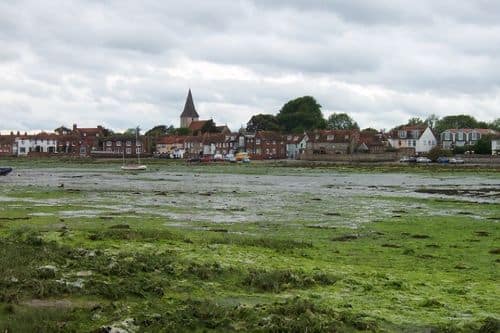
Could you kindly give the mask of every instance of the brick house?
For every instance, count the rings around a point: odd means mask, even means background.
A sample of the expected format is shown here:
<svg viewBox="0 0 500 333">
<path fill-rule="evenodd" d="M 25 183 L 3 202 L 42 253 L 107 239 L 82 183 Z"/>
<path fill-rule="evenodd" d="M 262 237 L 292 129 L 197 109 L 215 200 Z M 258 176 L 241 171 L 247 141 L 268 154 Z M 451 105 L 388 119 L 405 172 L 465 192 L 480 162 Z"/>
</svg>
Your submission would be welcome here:
<svg viewBox="0 0 500 333">
<path fill-rule="evenodd" d="M 15 137 L 13 132 L 11 132 L 10 135 L 0 135 L 0 157 L 3 156 L 13 156 L 14 154 L 14 149 Z"/>
<path fill-rule="evenodd" d="M 255 136 L 245 136 L 245 150 L 249 155 L 250 159 L 282 159 L 286 158 L 286 138 L 278 132 L 266 131 L 259 131 L 255 133 Z"/>
<path fill-rule="evenodd" d="M 137 137 L 132 135 L 112 135 L 100 138 L 99 143 L 100 149 L 95 149 L 90 152 L 94 156 L 136 156 L 139 154 L 144 155 L 148 155 L 147 146 L 147 141 L 146 137 L 142 136 Z"/>
<path fill-rule="evenodd" d="M 356 152 L 363 153 L 383 153 L 387 151 L 388 145 L 387 141 L 383 133 L 372 132 L 368 131 L 362 131 L 359 135 L 359 139 L 358 144 L 356 148 Z"/>
<path fill-rule="evenodd" d="M 185 153 L 185 157 L 191 158 L 192 157 L 199 157 L 203 155 L 203 149 L 204 151 L 203 142 L 203 137 L 201 136 L 186 136 L 184 142 Z"/>
<path fill-rule="evenodd" d="M 352 154 L 358 146 L 360 134 L 358 130 L 321 130 L 309 133 L 308 134 L 308 139 L 306 147 L 306 153 L 314 155 L 323 154 Z"/>
</svg>

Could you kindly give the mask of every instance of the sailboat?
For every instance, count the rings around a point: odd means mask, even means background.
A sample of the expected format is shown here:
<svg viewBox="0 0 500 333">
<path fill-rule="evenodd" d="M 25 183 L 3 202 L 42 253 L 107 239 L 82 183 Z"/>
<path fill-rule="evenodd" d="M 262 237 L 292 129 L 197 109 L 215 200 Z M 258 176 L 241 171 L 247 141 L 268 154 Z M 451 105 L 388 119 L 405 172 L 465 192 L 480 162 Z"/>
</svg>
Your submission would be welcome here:
<svg viewBox="0 0 500 333">
<path fill-rule="evenodd" d="M 123 164 L 121 168 L 122 170 L 127 171 L 140 171 L 147 170 L 147 166 L 142 164 L 141 165 L 140 154 L 140 149 L 141 148 L 137 149 L 138 136 L 139 128 L 138 126 L 136 129 L 136 143 L 137 163 L 135 164 L 133 163 L 129 164 L 125 164 L 125 149 L 123 149 Z"/>
</svg>

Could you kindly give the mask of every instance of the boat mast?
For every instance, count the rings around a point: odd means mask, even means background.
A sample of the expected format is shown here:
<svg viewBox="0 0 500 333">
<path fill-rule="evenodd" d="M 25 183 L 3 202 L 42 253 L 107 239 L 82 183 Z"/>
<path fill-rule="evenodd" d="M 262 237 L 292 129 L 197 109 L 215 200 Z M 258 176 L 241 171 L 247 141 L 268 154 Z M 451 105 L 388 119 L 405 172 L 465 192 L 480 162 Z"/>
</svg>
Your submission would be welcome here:
<svg viewBox="0 0 500 333">
<path fill-rule="evenodd" d="M 140 148 L 138 148 L 138 138 L 139 126 L 137 126 L 136 129 L 136 153 L 138 158 L 138 162 L 139 166 L 141 164 L 140 159 Z"/>
</svg>

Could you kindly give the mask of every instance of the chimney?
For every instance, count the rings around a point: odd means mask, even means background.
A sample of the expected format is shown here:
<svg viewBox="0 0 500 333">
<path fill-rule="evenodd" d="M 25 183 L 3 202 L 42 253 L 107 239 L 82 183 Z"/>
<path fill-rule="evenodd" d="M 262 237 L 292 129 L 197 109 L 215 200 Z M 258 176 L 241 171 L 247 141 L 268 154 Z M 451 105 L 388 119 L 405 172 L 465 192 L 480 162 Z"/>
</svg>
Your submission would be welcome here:
<svg viewBox="0 0 500 333">
<path fill-rule="evenodd" d="M 20 132 L 18 130 L 17 132 L 17 136 L 20 136 Z"/>
<path fill-rule="evenodd" d="M 10 133 L 10 136 L 14 136 L 14 132 L 12 130 Z"/>
<path fill-rule="evenodd" d="M 77 129 L 77 124 L 73 124 L 73 131 L 76 131 Z"/>
</svg>

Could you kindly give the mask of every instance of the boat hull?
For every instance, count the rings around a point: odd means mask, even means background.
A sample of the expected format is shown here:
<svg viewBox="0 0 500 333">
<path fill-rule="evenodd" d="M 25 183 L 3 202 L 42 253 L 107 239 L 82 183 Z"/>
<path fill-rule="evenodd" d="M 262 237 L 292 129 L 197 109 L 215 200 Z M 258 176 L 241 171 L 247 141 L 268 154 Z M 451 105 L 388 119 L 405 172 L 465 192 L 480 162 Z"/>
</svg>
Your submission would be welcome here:
<svg viewBox="0 0 500 333">
<path fill-rule="evenodd" d="M 11 172 L 12 172 L 13 169 L 11 168 L 0 168 L 0 176 L 5 176 L 9 174 Z"/>
<path fill-rule="evenodd" d="M 126 165 L 121 167 L 121 169 L 124 171 L 142 171 L 147 170 L 147 166 L 145 165 Z"/>
</svg>

